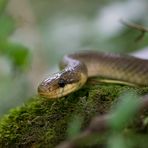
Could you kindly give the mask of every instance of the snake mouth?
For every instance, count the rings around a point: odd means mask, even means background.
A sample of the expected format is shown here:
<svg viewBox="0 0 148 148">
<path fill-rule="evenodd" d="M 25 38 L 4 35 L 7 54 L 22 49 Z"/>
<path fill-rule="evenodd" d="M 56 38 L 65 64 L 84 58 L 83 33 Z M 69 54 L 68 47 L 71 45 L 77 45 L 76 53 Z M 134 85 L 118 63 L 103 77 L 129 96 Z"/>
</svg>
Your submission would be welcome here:
<svg viewBox="0 0 148 148">
<path fill-rule="evenodd" d="M 54 99 L 63 97 L 67 95 L 72 92 L 76 91 L 77 90 L 81 87 L 79 84 L 80 83 L 74 83 L 72 84 L 68 84 L 64 87 L 63 88 L 59 88 L 49 92 L 48 90 L 48 92 L 43 90 L 44 91 L 38 91 L 39 95 L 42 97 L 50 99 Z"/>
<path fill-rule="evenodd" d="M 39 92 L 39 94 L 42 98 L 43 97 L 50 99 L 60 98 L 65 96 L 71 92 L 77 90 L 76 88 L 78 88 L 74 85 L 75 86 L 71 85 L 70 86 L 66 86 L 63 88 L 59 88 L 59 89 L 48 92 L 47 91 L 43 92 Z"/>
</svg>

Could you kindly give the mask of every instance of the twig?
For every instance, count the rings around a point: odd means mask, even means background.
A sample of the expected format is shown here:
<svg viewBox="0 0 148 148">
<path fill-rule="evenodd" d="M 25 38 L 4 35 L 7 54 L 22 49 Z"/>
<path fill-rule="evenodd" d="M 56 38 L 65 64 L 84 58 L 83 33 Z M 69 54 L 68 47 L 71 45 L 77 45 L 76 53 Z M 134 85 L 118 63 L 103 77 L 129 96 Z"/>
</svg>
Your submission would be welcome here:
<svg viewBox="0 0 148 148">
<path fill-rule="evenodd" d="M 141 25 L 133 23 L 130 23 L 123 20 L 120 20 L 121 23 L 126 26 L 137 30 L 141 32 L 141 34 L 134 40 L 137 41 L 141 40 L 144 36 L 147 31 L 148 33 L 148 29 L 145 27 Z"/>
<path fill-rule="evenodd" d="M 85 131 L 81 133 L 76 137 L 73 139 L 62 142 L 61 144 L 56 147 L 57 148 L 76 148 L 79 143 L 79 142 L 83 141 L 89 137 L 90 137 L 95 134 L 97 133 L 100 134 L 98 133 L 103 133 L 110 129 L 112 129 L 110 128 L 108 123 L 111 118 L 112 118 L 112 114 L 108 115 L 106 115 L 98 116 L 92 119 L 92 120 L 88 127 Z M 147 109 L 148 107 L 148 95 L 146 95 L 141 98 L 139 106 L 139 110 L 137 110 L 137 112 L 142 111 L 140 110 Z"/>
<path fill-rule="evenodd" d="M 122 24 L 134 29 L 144 32 L 148 32 L 148 29 L 145 27 L 144 27 L 141 25 L 133 23 L 130 23 L 123 20 L 120 20 L 120 21 Z"/>
</svg>

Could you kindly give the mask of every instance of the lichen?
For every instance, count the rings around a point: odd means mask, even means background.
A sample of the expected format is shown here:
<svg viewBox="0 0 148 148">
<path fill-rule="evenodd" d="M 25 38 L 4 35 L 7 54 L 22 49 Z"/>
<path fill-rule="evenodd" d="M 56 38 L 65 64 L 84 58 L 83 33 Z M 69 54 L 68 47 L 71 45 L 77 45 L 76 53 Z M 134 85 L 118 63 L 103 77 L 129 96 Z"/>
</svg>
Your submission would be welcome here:
<svg viewBox="0 0 148 148">
<path fill-rule="evenodd" d="M 131 90 L 138 92 L 136 93 L 143 94 L 148 92 L 148 88 L 141 88 L 125 86 L 114 84 L 99 84 L 94 81 L 90 80 L 82 89 L 67 96 L 59 99 L 50 100 L 36 96 L 30 99 L 30 101 L 21 106 L 11 110 L 8 114 L 3 117 L 0 122 L 0 146 L 3 147 L 48 147 L 52 148 L 66 138 L 67 134 L 67 127 L 73 116 L 78 115 L 83 118 L 82 130 L 87 126 L 93 116 L 109 112 L 112 105 L 122 93 Z"/>
</svg>

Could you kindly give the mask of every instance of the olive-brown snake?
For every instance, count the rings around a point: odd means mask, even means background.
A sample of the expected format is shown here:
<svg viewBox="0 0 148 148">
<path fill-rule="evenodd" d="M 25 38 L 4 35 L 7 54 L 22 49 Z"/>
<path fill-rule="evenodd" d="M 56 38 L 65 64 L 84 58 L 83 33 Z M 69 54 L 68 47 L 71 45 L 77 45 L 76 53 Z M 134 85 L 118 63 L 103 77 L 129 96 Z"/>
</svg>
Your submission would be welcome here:
<svg viewBox="0 0 148 148">
<path fill-rule="evenodd" d="M 148 60 L 146 60 L 127 55 L 114 54 L 108 53 L 101 53 L 97 52 L 87 51 L 88 52 L 83 52 L 71 54 L 64 56 L 64 57 L 60 64 L 61 71 L 48 78 L 42 82 L 41 83 L 38 88 L 38 91 L 39 95 L 50 99 L 51 98 L 58 98 L 66 95 L 79 89 L 84 85 L 87 80 L 88 77 L 96 76 L 100 76 L 109 79 L 117 80 L 122 82 L 146 86 L 148 85 Z"/>
</svg>

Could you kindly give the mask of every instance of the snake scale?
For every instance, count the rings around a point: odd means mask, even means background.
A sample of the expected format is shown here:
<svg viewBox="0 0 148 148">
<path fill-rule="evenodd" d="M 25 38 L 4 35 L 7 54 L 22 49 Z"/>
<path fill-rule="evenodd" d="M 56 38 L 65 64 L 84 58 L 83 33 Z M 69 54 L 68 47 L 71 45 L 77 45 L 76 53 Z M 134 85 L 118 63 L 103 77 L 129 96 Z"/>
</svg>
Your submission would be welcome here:
<svg viewBox="0 0 148 148">
<path fill-rule="evenodd" d="M 141 86 L 148 86 L 148 60 L 146 60 L 127 55 L 116 54 L 110 53 L 103 53 L 90 51 L 80 52 L 67 55 L 66 54 L 60 63 L 60 67 L 61 71 L 54 74 L 48 78 L 42 81 L 38 87 L 38 93 L 39 95 L 50 99 L 51 98 L 59 98 L 64 96 L 79 89 L 84 85 L 88 78 L 89 77 L 98 76 L 103 77 L 109 79 L 117 80 L 122 82 L 134 84 Z"/>
</svg>

